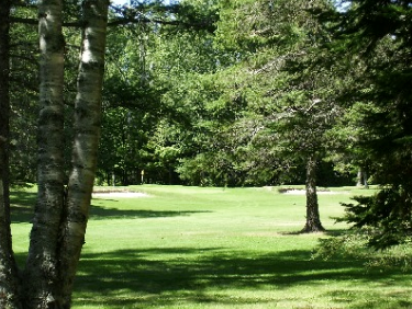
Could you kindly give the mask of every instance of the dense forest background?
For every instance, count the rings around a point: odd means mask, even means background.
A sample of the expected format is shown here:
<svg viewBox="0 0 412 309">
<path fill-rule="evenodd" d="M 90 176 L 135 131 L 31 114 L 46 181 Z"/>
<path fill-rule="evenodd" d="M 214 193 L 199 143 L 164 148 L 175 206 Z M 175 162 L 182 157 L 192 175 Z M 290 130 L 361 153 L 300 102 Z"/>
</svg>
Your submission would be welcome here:
<svg viewBox="0 0 412 309">
<path fill-rule="evenodd" d="M 109 10 L 102 111 L 102 129 L 99 150 L 99 159 L 95 183 L 101 185 L 125 185 L 147 183 L 211 186 L 255 186 L 306 183 L 307 188 L 348 184 L 380 184 L 383 190 L 376 197 L 357 200 L 360 205 L 348 205 L 348 220 L 361 226 L 385 221 L 383 229 L 395 232 L 394 218 L 403 231 L 410 231 L 411 175 L 411 77 L 411 1 L 358 0 L 354 1 L 250 0 L 183 0 L 170 2 L 156 1 L 134 1 L 125 5 L 111 4 Z M 17 2 L 11 11 L 10 130 L 10 181 L 15 184 L 33 183 L 37 182 L 38 80 L 37 23 L 35 5 L 31 2 Z M 64 8 L 65 60 L 64 112 L 69 120 L 73 113 L 80 38 L 76 22 L 80 3 L 66 0 Z M 66 165 L 68 171 L 71 163 L 71 143 L 65 143 Z M 70 141 L 73 135 L 71 124 L 65 123 L 65 140 Z M 389 243 L 397 240 L 390 236 Z"/>
<path fill-rule="evenodd" d="M 307 161 L 310 156 L 317 165 L 318 184 L 324 186 L 354 184 L 359 170 L 368 171 L 371 167 L 364 154 L 356 154 L 347 143 L 356 139 L 359 133 L 353 118 L 348 116 L 352 109 L 345 110 L 338 102 L 337 96 L 355 79 L 345 74 L 345 70 L 362 71 L 362 60 L 357 61 L 357 68 L 350 68 L 350 63 L 340 63 L 339 72 L 335 67 L 321 68 L 317 62 L 332 57 L 325 54 L 325 45 L 330 39 L 326 23 L 319 21 L 312 13 L 317 9 L 335 10 L 335 6 L 327 1 L 182 1 L 167 5 L 157 1 L 138 2 L 123 6 L 112 5 L 107 43 L 103 106 L 102 133 L 99 154 L 97 184 L 120 185 L 147 183 L 225 186 L 255 186 L 305 182 Z M 13 66 L 11 130 L 12 134 L 11 176 L 14 183 L 36 183 L 37 87 L 36 25 L 17 23 L 12 28 L 13 36 Z M 69 39 L 66 43 L 66 64 L 68 75 L 76 70 L 79 38 L 74 29 L 65 27 Z M 72 77 L 68 76 L 65 90 L 66 102 L 73 100 L 76 77 L 74 73 Z M 28 6 L 19 7 L 14 13 L 16 18 L 34 18 L 35 11 Z M 67 23 L 77 10 L 74 4 L 68 7 Z M 65 108 L 67 114 L 73 113 L 73 106 L 67 103 Z M 65 134 L 70 141 L 71 129 L 67 125 Z M 66 150 L 67 160 L 69 166 L 70 149 Z M 342 125 L 343 121 L 352 121 L 350 126 Z"/>
</svg>

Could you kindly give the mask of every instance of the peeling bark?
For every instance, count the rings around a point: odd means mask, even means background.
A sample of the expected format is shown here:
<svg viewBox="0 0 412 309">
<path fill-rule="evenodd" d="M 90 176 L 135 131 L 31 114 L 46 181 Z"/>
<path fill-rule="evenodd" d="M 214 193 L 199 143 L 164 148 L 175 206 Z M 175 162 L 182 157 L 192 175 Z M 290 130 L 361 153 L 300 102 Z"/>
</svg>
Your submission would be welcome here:
<svg viewBox="0 0 412 309">
<path fill-rule="evenodd" d="M 308 159 L 306 169 L 306 223 L 304 227 L 301 232 L 305 233 L 325 231 L 325 230 L 321 223 L 320 218 L 316 187 L 316 170 L 317 164 L 315 155 L 311 155 Z"/>
</svg>

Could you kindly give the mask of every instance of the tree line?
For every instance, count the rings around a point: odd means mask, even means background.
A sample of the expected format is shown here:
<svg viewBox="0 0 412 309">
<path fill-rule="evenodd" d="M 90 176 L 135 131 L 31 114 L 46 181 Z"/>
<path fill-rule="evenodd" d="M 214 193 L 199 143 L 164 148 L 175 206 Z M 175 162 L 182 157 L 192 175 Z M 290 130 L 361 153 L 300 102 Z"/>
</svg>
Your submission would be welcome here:
<svg viewBox="0 0 412 309">
<path fill-rule="evenodd" d="M 5 0 L 0 11 L 0 308 L 70 308 L 73 283 L 86 228 L 93 182 L 111 185 L 147 182 L 175 184 L 229 186 L 266 185 L 305 183 L 307 195 L 306 231 L 324 230 L 319 219 L 316 187 L 355 182 L 354 177 L 383 186 L 373 197 L 360 197 L 347 206 L 346 220 L 359 229 L 373 229 L 370 244 L 382 247 L 411 240 L 411 135 L 411 25 L 412 1 L 361 0 L 343 1 L 339 4 L 328 0 L 305 1 L 267 0 L 251 1 L 206 0 L 188 1 L 165 5 L 160 1 L 133 2 L 129 5 L 117 6 L 103 0 L 64 1 L 60 0 Z M 37 182 L 38 189 L 28 258 L 24 270 L 18 269 L 12 250 L 10 223 L 10 186 Z"/>
</svg>

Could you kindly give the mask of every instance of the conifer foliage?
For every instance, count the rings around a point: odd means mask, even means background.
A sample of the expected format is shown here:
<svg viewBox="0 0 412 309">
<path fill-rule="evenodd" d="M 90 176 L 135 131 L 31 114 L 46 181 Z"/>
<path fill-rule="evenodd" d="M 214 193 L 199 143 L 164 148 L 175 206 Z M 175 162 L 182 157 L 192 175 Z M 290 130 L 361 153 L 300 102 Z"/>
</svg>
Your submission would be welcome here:
<svg viewBox="0 0 412 309">
<path fill-rule="evenodd" d="M 410 240 L 412 235 L 412 114 L 411 108 L 412 94 L 412 1 L 383 1 L 357 0 L 355 1 L 346 1 L 349 5 L 347 11 L 340 13 L 325 14 L 326 20 L 338 22 L 333 30 L 335 37 L 330 50 L 337 57 L 346 57 L 358 60 L 364 68 L 361 74 L 353 75 L 354 80 L 341 97 L 341 103 L 350 110 L 353 106 L 358 110 L 356 122 L 360 132 L 353 146 L 358 149 L 358 153 L 370 163 L 374 182 L 384 186 L 377 195 L 370 197 L 359 197 L 355 199 L 357 203 L 346 205 L 347 211 L 346 221 L 353 223 L 355 227 L 373 229 L 370 243 L 380 248 Z"/>
</svg>

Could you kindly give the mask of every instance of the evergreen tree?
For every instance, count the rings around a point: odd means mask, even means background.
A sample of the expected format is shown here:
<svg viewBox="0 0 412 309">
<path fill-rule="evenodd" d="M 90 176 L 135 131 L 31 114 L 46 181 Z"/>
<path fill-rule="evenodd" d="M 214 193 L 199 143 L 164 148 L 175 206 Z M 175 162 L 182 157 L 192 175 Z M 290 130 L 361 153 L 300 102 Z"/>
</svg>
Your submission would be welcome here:
<svg viewBox="0 0 412 309">
<path fill-rule="evenodd" d="M 335 40 L 329 47 L 337 58 L 347 57 L 348 58 L 359 57 L 366 68 L 360 74 L 354 75 L 354 81 L 341 97 L 342 105 L 358 106 L 357 111 L 359 134 L 353 145 L 362 156 L 372 167 L 374 181 L 382 186 L 380 192 L 374 196 L 356 198 L 357 204 L 347 204 L 347 215 L 345 220 L 354 224 L 358 228 L 373 228 L 373 233 L 370 242 L 380 248 L 409 240 L 412 234 L 411 224 L 412 220 L 412 192 L 411 165 L 412 115 L 410 107 L 412 95 L 411 79 L 412 69 L 412 40 L 410 34 L 412 30 L 412 1 L 385 1 L 357 0 L 348 2 L 349 6 L 347 11 L 339 13 L 326 12 L 320 16 L 334 25 Z"/>
<path fill-rule="evenodd" d="M 320 222 L 316 191 L 316 166 L 325 158 L 329 143 L 325 134 L 333 126 L 334 120 L 341 112 L 339 108 L 335 107 L 333 91 L 338 83 L 329 69 L 320 68 L 316 63 L 326 54 L 322 47 L 330 38 L 326 29 L 313 17 L 312 12 L 321 8 L 333 8 L 328 1 L 297 1 L 241 1 L 233 2 L 223 1 L 222 19 L 218 27 L 218 36 L 224 48 L 237 54 L 237 72 L 234 83 L 243 95 L 247 103 L 241 118 L 249 119 L 249 124 L 253 124 L 250 129 L 246 144 L 248 151 L 261 147 L 266 149 L 265 159 L 275 164 L 271 168 L 281 175 L 290 174 L 293 170 L 306 169 L 307 213 L 306 217 L 307 221 L 303 231 L 308 232 L 324 230 Z M 236 16 L 229 20 L 228 15 Z"/>
</svg>

